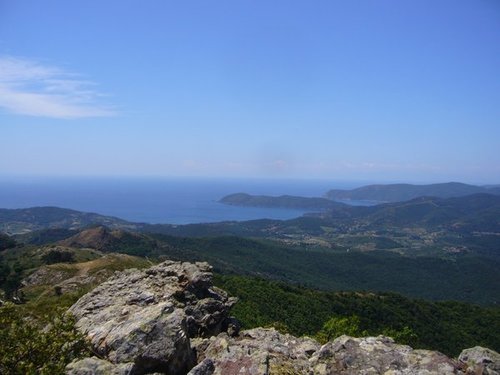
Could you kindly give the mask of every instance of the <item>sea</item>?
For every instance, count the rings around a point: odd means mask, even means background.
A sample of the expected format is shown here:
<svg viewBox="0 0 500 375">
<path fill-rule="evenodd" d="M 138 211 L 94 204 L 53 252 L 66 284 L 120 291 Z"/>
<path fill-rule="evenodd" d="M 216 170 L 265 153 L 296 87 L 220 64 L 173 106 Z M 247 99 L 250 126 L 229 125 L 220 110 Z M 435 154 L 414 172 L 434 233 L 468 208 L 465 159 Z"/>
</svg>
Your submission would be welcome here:
<svg viewBox="0 0 500 375">
<path fill-rule="evenodd" d="M 307 211 L 294 209 L 243 207 L 232 206 L 219 203 L 220 199 L 229 194 L 241 192 L 262 195 L 294 195 L 308 197 L 321 197 L 329 190 L 335 188 L 349 189 L 361 186 L 365 183 L 326 180 L 270 179 L 179 178 L 75 178 L 9 177 L 0 177 L 0 208 L 24 208 L 40 206 L 53 206 L 117 217 L 133 222 L 154 223 L 183 224 L 228 221 L 240 221 L 266 218 L 271 219 L 289 219 L 301 216 Z M 349 202 L 356 204 L 361 202 Z"/>
</svg>

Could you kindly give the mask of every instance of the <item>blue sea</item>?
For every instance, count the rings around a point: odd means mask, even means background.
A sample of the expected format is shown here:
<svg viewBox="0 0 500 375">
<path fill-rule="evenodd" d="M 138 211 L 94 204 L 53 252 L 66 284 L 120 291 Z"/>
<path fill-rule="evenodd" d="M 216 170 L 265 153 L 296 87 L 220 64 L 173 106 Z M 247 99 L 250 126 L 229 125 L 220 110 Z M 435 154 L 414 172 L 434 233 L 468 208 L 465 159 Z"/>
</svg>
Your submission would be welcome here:
<svg viewBox="0 0 500 375">
<path fill-rule="evenodd" d="M 118 217 L 127 220 L 136 222 L 182 224 L 227 221 L 239 221 L 265 218 L 276 219 L 288 219 L 298 217 L 304 214 L 304 210 L 239 207 L 226 205 L 217 202 L 226 195 L 239 192 L 266 195 L 295 195 L 309 197 L 322 197 L 327 190 L 334 188 L 352 188 L 362 185 L 358 183 L 340 182 L 322 180 L 258 179 L 219 179 L 197 178 L 39 178 L 10 178 L 2 177 L 0 181 L 0 208 L 24 208 L 38 206 L 54 206 Z"/>
</svg>

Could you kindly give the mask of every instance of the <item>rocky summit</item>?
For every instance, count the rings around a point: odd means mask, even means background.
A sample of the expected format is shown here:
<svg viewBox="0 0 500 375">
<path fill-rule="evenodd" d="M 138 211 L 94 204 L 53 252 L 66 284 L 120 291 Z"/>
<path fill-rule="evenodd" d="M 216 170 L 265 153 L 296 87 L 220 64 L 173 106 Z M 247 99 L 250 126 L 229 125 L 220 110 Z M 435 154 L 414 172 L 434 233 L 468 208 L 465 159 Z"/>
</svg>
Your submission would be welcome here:
<svg viewBox="0 0 500 375">
<path fill-rule="evenodd" d="M 127 270 L 116 274 L 82 298 L 69 309 L 77 320 L 77 325 L 88 337 L 96 356 L 75 361 L 67 366 L 66 373 L 76 375 L 105 374 L 145 374 L 234 375 L 308 374 L 312 375 L 341 374 L 500 374 L 500 355 L 494 351 L 479 347 L 464 350 L 458 359 L 449 358 L 439 352 L 413 349 L 408 346 L 396 344 L 392 339 L 384 336 L 359 338 L 341 336 L 323 346 L 311 338 L 299 338 L 271 329 L 257 328 L 240 332 L 238 322 L 228 314 L 235 300 L 219 289 L 213 286 L 211 268 L 207 263 L 191 263 L 167 261 L 146 270 Z"/>
<path fill-rule="evenodd" d="M 229 298 L 225 292 L 212 286 L 212 278 L 211 267 L 206 263 L 185 263 L 168 261 L 143 271 L 128 270 L 116 274 L 91 292 L 85 295 L 70 308 L 70 312 L 76 317 L 78 326 L 88 337 L 96 354 L 106 361 L 88 359 L 72 364 L 68 367 L 68 372 L 73 374 L 112 373 L 126 373 L 141 374 L 153 372 L 162 372 L 170 374 L 186 374 L 196 363 L 196 354 L 190 344 L 190 338 L 209 336 L 228 330 L 232 324 L 228 314 L 234 299 Z"/>
</svg>

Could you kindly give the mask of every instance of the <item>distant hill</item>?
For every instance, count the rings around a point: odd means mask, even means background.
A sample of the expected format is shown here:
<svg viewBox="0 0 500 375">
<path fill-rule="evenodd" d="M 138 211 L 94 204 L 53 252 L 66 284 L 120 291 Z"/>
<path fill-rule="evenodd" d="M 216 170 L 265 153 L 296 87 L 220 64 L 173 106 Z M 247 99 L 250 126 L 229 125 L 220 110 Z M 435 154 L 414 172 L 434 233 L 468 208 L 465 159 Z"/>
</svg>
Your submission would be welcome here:
<svg viewBox="0 0 500 375">
<path fill-rule="evenodd" d="M 21 234 L 16 235 L 15 238 L 20 242 L 25 244 L 42 245 L 53 243 L 67 238 L 72 236 L 78 233 L 79 229 L 55 228 L 50 228 L 46 229 L 42 229 Z"/>
<path fill-rule="evenodd" d="M 69 209 L 54 207 L 32 207 L 34 208 L 14 209 L 0 209 L 0 231 L 11 235 L 16 234 L 22 234 L 43 229 L 53 228 L 76 229 L 81 229 L 91 225 L 104 225 L 111 228 L 136 229 L 137 225 L 115 217 L 105 216 L 94 213 L 87 213 Z"/>
<path fill-rule="evenodd" d="M 361 219 L 371 227 L 405 227 L 405 226 L 434 228 L 438 226 L 456 230 L 460 229 L 500 232 L 500 196 L 489 194 L 476 194 L 461 197 L 451 198 L 420 197 L 404 202 L 391 203 L 368 207 L 353 207 L 351 215 L 359 221 Z M 330 216 L 338 217 L 334 209 Z"/>
<path fill-rule="evenodd" d="M 228 195 L 222 198 L 219 202 L 230 205 L 252 207 L 286 208 L 291 209 L 321 210 L 343 206 L 343 204 L 324 198 L 316 198 L 293 196 L 288 195 L 276 196 L 252 195 L 244 193 L 237 193 Z"/>
<path fill-rule="evenodd" d="M 338 229 L 353 231 L 357 228 L 366 227 L 373 229 L 385 230 L 389 227 L 403 228 L 408 227 L 420 227 L 432 229 L 439 227 L 458 230 L 471 230 L 500 232 L 500 195 L 484 194 L 475 194 L 461 197 L 450 198 L 422 197 L 403 202 L 388 203 L 372 206 L 360 206 L 338 205 L 322 213 L 312 214 L 289 220 L 273 220 L 267 219 L 237 222 L 227 222 L 181 225 L 157 224 L 143 225 L 141 230 L 148 232 L 193 237 L 227 235 L 258 237 L 271 237 L 280 233 L 299 233 L 311 235 L 321 234 L 324 226 L 332 226 Z"/>
<path fill-rule="evenodd" d="M 325 195 L 328 199 L 335 200 L 365 200 L 383 202 L 394 202 L 407 201 L 421 196 L 446 198 L 457 197 L 481 193 L 500 194 L 500 189 L 497 187 L 484 187 L 453 182 L 445 183 L 423 185 L 401 184 L 374 185 L 370 185 L 350 190 L 344 190 L 336 189 L 328 191 Z"/>
<path fill-rule="evenodd" d="M 90 248 L 105 252 L 117 252 L 129 254 L 139 254 L 141 255 L 149 253 L 157 247 L 156 241 L 143 234 L 125 231 L 118 229 L 112 229 L 102 226 L 86 229 L 78 233 L 71 237 L 65 239 L 58 242 L 59 245 L 76 248 Z"/>
</svg>

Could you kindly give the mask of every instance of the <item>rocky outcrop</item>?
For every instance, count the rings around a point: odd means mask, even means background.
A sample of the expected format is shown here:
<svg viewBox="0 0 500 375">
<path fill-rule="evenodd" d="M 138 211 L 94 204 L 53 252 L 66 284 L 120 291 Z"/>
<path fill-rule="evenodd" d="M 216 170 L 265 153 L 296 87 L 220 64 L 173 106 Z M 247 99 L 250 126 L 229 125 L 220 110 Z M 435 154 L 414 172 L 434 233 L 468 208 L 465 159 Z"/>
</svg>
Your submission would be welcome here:
<svg viewBox="0 0 500 375">
<path fill-rule="evenodd" d="M 86 358 L 82 360 L 74 362 L 70 364 L 66 367 L 66 372 L 75 375 L 126 375 L 131 374 L 134 366 L 133 363 L 118 364 L 114 364 L 108 361 L 94 357 Z"/>
<path fill-rule="evenodd" d="M 342 336 L 326 344 L 311 357 L 311 363 L 314 370 L 314 374 L 323 375 L 335 373 L 336 374 L 448 374 L 458 374 L 462 372 L 463 368 L 462 364 L 438 352 L 425 350 L 413 350 L 410 346 L 396 344 L 391 338 L 382 336 L 375 337 L 355 338 L 347 336 Z"/>
<path fill-rule="evenodd" d="M 464 350 L 457 361 L 438 352 L 425 350 L 415 350 L 408 346 L 396 344 L 392 339 L 384 336 L 359 338 L 342 336 L 324 345 L 306 337 L 299 338 L 271 329 L 257 328 L 240 332 L 237 321 L 229 317 L 229 310 L 234 301 L 223 291 L 213 287 L 210 265 L 203 263 L 185 263 L 168 261 L 144 271 L 130 270 L 118 273 L 100 286 L 80 299 L 70 310 L 77 317 L 77 325 L 90 339 L 94 352 L 99 356 L 76 361 L 67 366 L 66 372 L 73 375 L 110 374 L 118 375 L 159 373 L 173 375 L 179 374 L 198 375 L 240 375 L 303 374 L 307 375 L 352 374 L 385 374 L 389 375 L 436 374 L 488 375 L 499 374 L 500 354 L 480 347 Z"/>
<path fill-rule="evenodd" d="M 423 350 L 414 350 L 408 346 L 395 344 L 392 339 L 385 336 L 360 338 L 342 336 L 322 346 L 314 340 L 307 338 L 298 338 L 280 333 L 273 329 L 258 328 L 242 332 L 238 337 L 232 338 L 223 333 L 211 339 L 203 355 L 214 363 L 213 375 L 236 374 L 256 375 L 265 374 L 308 374 L 312 375 L 345 374 L 453 374 L 464 373 L 464 366 L 457 361 L 450 359 L 441 353 Z"/>
<path fill-rule="evenodd" d="M 190 337 L 215 335 L 228 328 L 228 312 L 235 300 L 228 298 L 226 293 L 212 286 L 210 267 L 207 263 L 184 263 L 168 261 L 144 271 L 129 270 L 118 273 L 79 300 L 69 311 L 77 318 L 77 325 L 89 338 L 94 351 L 108 362 L 119 373 L 118 365 L 135 374 L 154 372 L 162 372 L 170 374 L 186 374 L 196 363 L 195 353 L 190 344 Z M 80 375 L 83 366 L 89 366 L 89 358 L 80 363 L 73 363 L 68 368 L 68 373 Z M 106 366 L 100 361 L 99 367 Z"/>
<path fill-rule="evenodd" d="M 473 371 L 474 374 L 497 375 L 500 375 L 500 354 L 490 349 L 478 346 L 463 350 L 459 356 L 459 360 L 467 365 L 468 368 Z"/>
<path fill-rule="evenodd" d="M 320 349 L 321 345 L 312 339 L 306 338 L 298 338 L 285 334 L 281 334 L 273 329 L 258 328 L 241 332 L 239 336 L 232 338 L 224 333 L 210 339 L 198 360 L 209 359 L 214 363 L 214 374 L 272 374 L 276 373 L 289 374 L 307 374 L 311 366 L 309 361 L 312 355 Z"/>
</svg>

